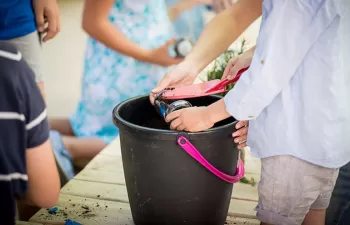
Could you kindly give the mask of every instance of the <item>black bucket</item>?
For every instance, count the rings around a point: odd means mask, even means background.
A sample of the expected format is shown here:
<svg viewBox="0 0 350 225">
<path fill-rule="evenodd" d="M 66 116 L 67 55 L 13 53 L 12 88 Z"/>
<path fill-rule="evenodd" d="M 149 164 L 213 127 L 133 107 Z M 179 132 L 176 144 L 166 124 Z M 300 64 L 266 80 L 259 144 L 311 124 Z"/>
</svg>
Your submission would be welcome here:
<svg viewBox="0 0 350 225">
<path fill-rule="evenodd" d="M 225 181 L 216 176 L 197 161 L 179 146 L 177 139 L 181 136 L 189 140 L 192 144 L 212 166 L 228 175 L 235 175 L 239 155 L 239 151 L 231 136 L 235 129 L 236 120 L 230 118 L 217 124 L 208 131 L 196 133 L 181 133 L 169 130 L 169 126 L 157 113 L 154 107 L 150 104 L 148 96 L 141 96 L 122 102 L 113 109 L 113 120 L 120 130 L 120 139 L 123 165 L 127 189 L 133 218 L 135 225 L 152 225 L 157 224 L 166 225 L 179 224 L 202 225 L 206 224 L 215 225 L 223 225 L 226 219 L 232 192 L 233 184 Z M 199 98 L 187 99 L 194 106 L 206 106 L 220 99 L 220 96 L 209 96 Z"/>
</svg>

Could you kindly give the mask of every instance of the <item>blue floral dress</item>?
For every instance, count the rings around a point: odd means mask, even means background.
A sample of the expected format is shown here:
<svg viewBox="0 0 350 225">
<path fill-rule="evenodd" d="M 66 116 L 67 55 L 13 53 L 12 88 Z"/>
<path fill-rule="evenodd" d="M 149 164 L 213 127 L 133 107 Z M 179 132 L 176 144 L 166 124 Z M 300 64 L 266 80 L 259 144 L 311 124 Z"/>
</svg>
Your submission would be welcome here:
<svg viewBox="0 0 350 225">
<path fill-rule="evenodd" d="M 76 136 L 83 137 L 99 137 L 108 144 L 118 136 L 118 130 L 113 123 L 112 118 L 112 110 L 119 103 L 129 98 L 150 93 L 157 83 L 167 72 L 167 68 L 138 61 L 133 58 L 118 53 L 106 47 L 90 37 L 87 43 L 84 71 L 82 82 L 82 91 L 80 100 L 76 109 L 70 119 L 72 128 Z M 159 47 L 174 36 L 175 32 L 173 31 L 172 26 L 167 14 L 167 9 L 164 1 L 160 0 L 117 0 L 110 12 L 109 19 L 128 39 L 147 49 L 153 49 Z"/>
</svg>

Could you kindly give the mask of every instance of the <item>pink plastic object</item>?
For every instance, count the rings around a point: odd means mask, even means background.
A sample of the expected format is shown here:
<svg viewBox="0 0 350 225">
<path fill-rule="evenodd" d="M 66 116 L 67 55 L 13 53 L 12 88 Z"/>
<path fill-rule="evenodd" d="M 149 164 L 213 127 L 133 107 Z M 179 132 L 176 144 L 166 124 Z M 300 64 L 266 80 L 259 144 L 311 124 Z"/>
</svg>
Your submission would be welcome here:
<svg viewBox="0 0 350 225">
<path fill-rule="evenodd" d="M 226 79 L 222 80 L 217 79 L 202 83 L 185 86 L 175 88 L 164 91 L 161 96 L 160 98 L 163 99 L 182 99 L 198 97 L 212 95 L 222 93 L 226 91 L 227 84 L 228 85 L 237 82 L 241 76 L 248 68 L 244 68 L 238 72 L 234 79 L 230 80 Z"/>
<path fill-rule="evenodd" d="M 177 140 L 178 144 L 190 155 L 202 165 L 212 173 L 223 180 L 229 183 L 237 183 L 241 179 L 244 177 L 245 171 L 243 162 L 239 159 L 238 164 L 236 171 L 236 175 L 234 176 L 228 175 L 220 171 L 210 164 L 189 141 L 184 136 L 180 136 Z"/>
</svg>

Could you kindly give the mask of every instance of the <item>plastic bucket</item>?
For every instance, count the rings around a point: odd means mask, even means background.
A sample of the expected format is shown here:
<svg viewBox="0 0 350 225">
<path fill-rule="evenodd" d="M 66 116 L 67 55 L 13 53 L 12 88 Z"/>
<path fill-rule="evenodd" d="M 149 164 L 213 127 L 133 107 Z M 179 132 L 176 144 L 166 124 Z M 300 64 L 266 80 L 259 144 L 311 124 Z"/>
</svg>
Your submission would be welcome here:
<svg viewBox="0 0 350 225">
<path fill-rule="evenodd" d="M 154 107 L 150 104 L 148 96 L 141 96 L 124 101 L 115 107 L 113 111 L 113 120 L 120 130 L 120 140 L 124 172 L 128 194 L 133 220 L 136 225 L 161 224 L 180 224 L 201 225 L 205 224 L 218 225 L 224 224 L 227 216 L 233 185 L 237 167 L 239 155 L 239 150 L 233 141 L 232 134 L 235 130 L 236 120 L 230 118 L 217 124 L 210 130 L 197 133 L 181 133 L 169 130 L 169 126 L 157 113 Z M 219 95 L 188 99 L 193 106 L 206 106 L 220 99 Z M 240 168 L 240 177 L 245 170 Z"/>
</svg>

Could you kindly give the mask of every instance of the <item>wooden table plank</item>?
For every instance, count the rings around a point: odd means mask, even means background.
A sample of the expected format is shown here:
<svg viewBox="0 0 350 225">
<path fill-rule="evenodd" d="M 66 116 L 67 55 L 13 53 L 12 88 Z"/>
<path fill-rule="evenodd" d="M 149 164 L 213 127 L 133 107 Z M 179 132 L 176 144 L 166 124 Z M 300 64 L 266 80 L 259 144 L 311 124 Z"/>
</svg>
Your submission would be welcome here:
<svg viewBox="0 0 350 225">
<path fill-rule="evenodd" d="M 121 156 L 120 141 L 119 136 L 118 138 L 110 143 L 107 147 L 102 150 L 100 154 L 104 155 L 117 156 Z"/>
<path fill-rule="evenodd" d="M 90 169 L 87 168 L 80 172 L 74 179 L 74 180 L 78 180 L 96 182 L 102 183 L 119 184 L 123 184 L 125 185 L 124 173 L 123 173 L 121 168 L 119 172 L 111 171 L 106 171 L 102 170 Z"/>
<path fill-rule="evenodd" d="M 46 209 L 42 209 L 31 218 L 29 222 L 36 222 L 48 224 L 52 224 L 59 225 L 64 224 L 64 221 L 68 219 L 78 222 L 85 225 L 113 225 L 118 224 L 129 225 L 133 225 L 130 209 L 129 205 L 124 203 L 108 201 L 103 200 L 72 196 L 61 194 L 57 206 L 60 210 L 54 215 L 49 214 Z"/>
<path fill-rule="evenodd" d="M 72 180 L 61 190 L 61 193 L 68 195 L 93 198 L 94 199 L 106 200 L 118 202 L 128 203 L 128 197 L 127 193 L 126 186 L 122 185 L 102 183 L 98 183 L 90 182 L 86 181 Z M 238 216 L 246 218 L 256 218 L 254 209 L 258 203 L 255 201 L 248 201 L 240 199 L 232 199 L 230 204 L 229 215 L 232 216 Z"/>
<path fill-rule="evenodd" d="M 109 171 L 118 172 L 123 169 L 121 156 L 114 156 L 108 155 L 98 154 L 95 158 L 91 160 L 91 162 L 83 169 L 96 169 Z"/>
<path fill-rule="evenodd" d="M 77 180 L 72 180 L 61 189 L 61 193 L 67 195 L 86 197 L 96 199 L 106 200 L 113 201 L 128 203 L 128 199 L 126 187 L 125 185 L 102 183 Z"/>
<path fill-rule="evenodd" d="M 123 177 L 121 174 L 117 174 L 113 172 L 107 171 L 94 170 L 90 170 L 88 171 L 84 171 L 80 173 L 74 181 L 81 181 L 89 183 L 99 183 L 114 184 L 125 185 L 124 175 Z M 238 183 L 234 185 L 232 196 L 233 199 L 238 199 L 250 201 L 258 201 L 258 196 L 257 187 L 253 187 L 247 184 Z M 72 193 L 68 193 L 66 194 L 70 194 Z M 65 190 L 66 192 L 66 189 L 62 189 Z"/>
<path fill-rule="evenodd" d="M 228 213 L 229 216 L 237 217 L 246 218 L 256 219 L 256 215 L 255 208 L 257 206 L 257 202 L 234 199 L 231 199 L 231 200 Z"/>
<path fill-rule="evenodd" d="M 123 225 L 133 225 L 130 209 L 128 204 L 98 199 L 93 199 L 62 194 L 57 205 L 59 211 L 54 215 L 48 213 L 46 209 L 42 209 L 29 220 L 32 222 L 37 222 L 41 223 L 59 225 L 64 224 L 64 221 L 68 219 L 87 225 L 116 225 L 114 224 Z M 228 217 L 227 224 L 248 225 L 254 225 L 258 224 L 256 220 L 232 217 Z"/>
</svg>

